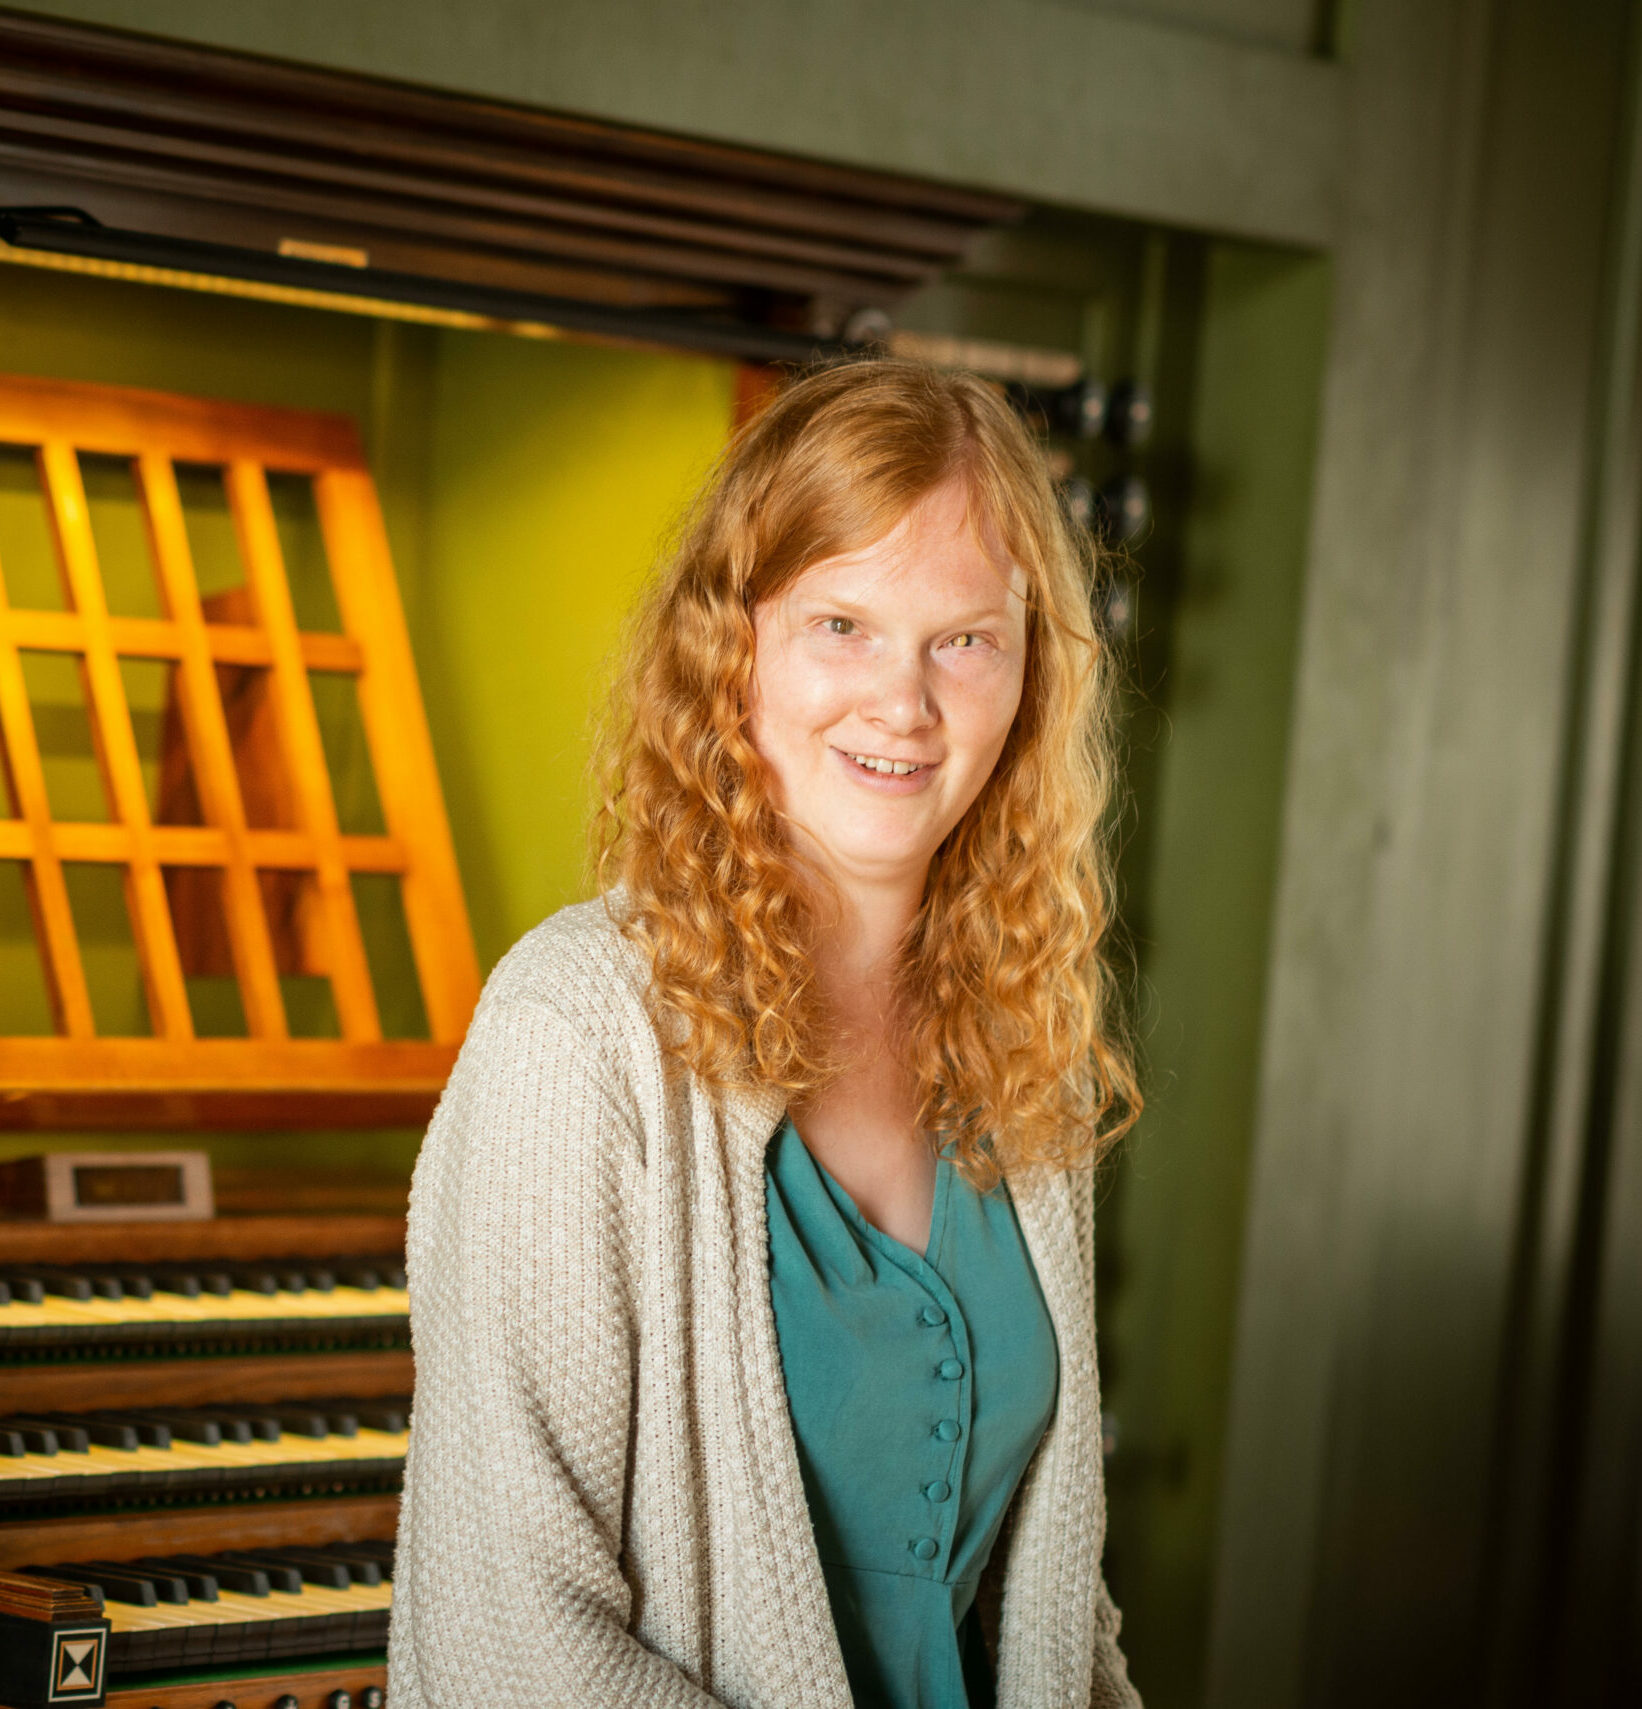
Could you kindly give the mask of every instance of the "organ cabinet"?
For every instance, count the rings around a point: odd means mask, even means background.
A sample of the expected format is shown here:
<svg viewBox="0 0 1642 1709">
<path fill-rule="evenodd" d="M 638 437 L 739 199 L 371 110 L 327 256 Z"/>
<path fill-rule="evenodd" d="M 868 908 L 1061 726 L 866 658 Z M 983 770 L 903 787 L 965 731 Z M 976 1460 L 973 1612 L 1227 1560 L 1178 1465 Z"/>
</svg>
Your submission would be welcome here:
<svg viewBox="0 0 1642 1709">
<path fill-rule="evenodd" d="M 0 879 L 20 896 L 0 945 L 0 1125 L 11 1127 L 231 1127 L 420 1124 L 444 1082 L 477 993 L 477 968 L 381 517 L 352 425 L 337 417 L 34 379 L 0 379 L 0 843 Z M 185 1221 L 0 1223 L 0 1705 L 13 1709 L 110 1704 L 122 1709 L 377 1709 L 383 1699 L 394 1537 L 412 1388 L 401 1217 L 246 1215 Z M 121 968 L 105 952 L 116 925 L 133 950 Z M 71 705 L 86 735 L 76 755 L 62 737 Z"/>
<path fill-rule="evenodd" d="M 126 1709 L 381 1709 L 395 1528 L 412 1384 L 401 1218 L 247 1216 L 194 1222 L 49 1226 L 0 1229 L 0 1702 L 12 1709 L 101 1704 Z"/>
</svg>

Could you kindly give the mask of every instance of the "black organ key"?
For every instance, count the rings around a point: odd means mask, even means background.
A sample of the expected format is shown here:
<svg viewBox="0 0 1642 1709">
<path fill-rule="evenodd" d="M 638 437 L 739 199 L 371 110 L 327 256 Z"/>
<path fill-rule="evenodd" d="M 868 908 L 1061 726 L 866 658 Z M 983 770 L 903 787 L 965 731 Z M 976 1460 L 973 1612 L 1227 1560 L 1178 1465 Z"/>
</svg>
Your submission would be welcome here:
<svg viewBox="0 0 1642 1709">
<path fill-rule="evenodd" d="M 284 1262 L 261 1262 L 250 1264 L 228 1266 L 237 1287 L 266 1295 L 281 1293 L 301 1294 L 306 1291 L 308 1284 L 306 1270 L 299 1264 Z"/>
<path fill-rule="evenodd" d="M 261 1568 L 236 1562 L 226 1555 L 204 1555 L 181 1554 L 167 1557 L 165 1561 L 177 1571 L 196 1571 L 210 1575 L 222 1588 L 254 1597 L 266 1597 L 271 1593 L 269 1574 Z"/>
<path fill-rule="evenodd" d="M 219 1600 L 219 1574 L 200 1566 L 195 1566 L 183 1557 L 141 1557 L 128 1564 L 137 1569 L 149 1568 L 181 1580 L 186 1585 L 190 1600 L 214 1602 Z"/>
<path fill-rule="evenodd" d="M 0 1278 L 4 1279 L 14 1300 L 22 1303 L 39 1304 L 44 1300 L 46 1289 L 43 1279 L 37 1275 L 8 1271 L 0 1273 Z"/>
<path fill-rule="evenodd" d="M 27 1431 L 32 1430 L 53 1435 L 58 1451 L 72 1453 L 87 1453 L 91 1445 L 88 1431 L 76 1421 L 29 1415 L 12 1415 L 7 1422 L 14 1427 Z"/>
<path fill-rule="evenodd" d="M 309 1266 L 304 1271 L 308 1288 L 317 1292 L 333 1292 L 337 1285 L 337 1277 L 332 1269 L 322 1266 Z"/>
<path fill-rule="evenodd" d="M 378 1585 L 390 1576 L 381 1561 L 372 1556 L 359 1552 L 349 1545 L 329 1545 L 322 1552 L 343 1562 L 348 1568 L 355 1582 L 371 1585 Z"/>
<path fill-rule="evenodd" d="M 45 1293 L 82 1302 L 91 1300 L 94 1291 L 89 1277 L 77 1273 L 40 1267 L 33 1270 L 30 1275 L 41 1284 Z"/>
<path fill-rule="evenodd" d="M 142 1567 L 136 1563 L 93 1560 L 82 1564 L 93 1573 L 109 1574 L 140 1582 L 148 1582 L 153 1586 L 157 1602 L 172 1604 L 186 1604 L 190 1599 L 188 1586 L 184 1578 L 173 1572 Z"/>
<path fill-rule="evenodd" d="M 140 1445 L 168 1450 L 172 1444 L 172 1432 L 168 1424 L 147 1415 L 124 1411 L 109 1410 L 93 1415 L 99 1419 L 126 1426 L 134 1432 Z"/>
<path fill-rule="evenodd" d="M 129 1264 L 114 1264 L 107 1267 L 108 1272 L 119 1279 L 126 1297 L 145 1299 L 150 1299 L 156 1290 L 155 1273 L 151 1268 Z"/>
<path fill-rule="evenodd" d="M 352 1430 L 334 1432 L 331 1418 L 322 1412 L 303 1408 L 281 1408 L 274 1412 L 282 1428 L 294 1435 L 310 1438 L 321 1438 L 334 1434 L 357 1434 L 357 1420 L 349 1419 L 353 1426 Z"/>
<path fill-rule="evenodd" d="M 231 1420 L 246 1433 L 235 1438 L 239 1440 L 252 1440 L 277 1443 L 283 1432 L 279 1418 L 267 1410 L 239 1408 L 226 1409 L 214 1407 L 210 1409 L 210 1415 L 221 1420 Z"/>
<path fill-rule="evenodd" d="M 295 1569 L 303 1580 L 330 1589 L 347 1589 L 352 1581 L 352 1574 L 345 1564 L 325 1556 L 295 1548 L 282 1548 L 266 1550 L 266 1556 L 276 1563 Z M 258 1552 L 258 1559 L 262 1558 L 264 1552 Z"/>
<path fill-rule="evenodd" d="M 95 1298 L 120 1299 L 124 1297 L 123 1285 L 118 1276 L 104 1270 L 77 1270 L 60 1267 L 41 1267 L 34 1272 L 45 1284 L 48 1292 L 56 1292 L 68 1297 L 80 1300 Z"/>
<path fill-rule="evenodd" d="M 203 1424 L 215 1425 L 222 1441 L 245 1444 L 255 1439 L 255 1434 L 247 1420 L 230 1411 L 214 1407 L 188 1409 L 188 1416 Z"/>
<path fill-rule="evenodd" d="M 239 1412 L 234 1415 L 251 1433 L 251 1442 L 277 1442 L 284 1434 L 278 1418 L 273 1417 L 273 1412 Z"/>
<path fill-rule="evenodd" d="M 159 1599 L 154 1583 L 150 1579 L 118 1572 L 112 1573 L 91 1569 L 83 1564 L 59 1564 L 43 1567 L 32 1567 L 23 1569 L 32 1576 L 61 1579 L 95 1588 L 106 1601 L 117 1601 L 144 1607 L 156 1607 Z"/>
<path fill-rule="evenodd" d="M 373 1264 L 350 1262 L 338 1267 L 338 1277 L 345 1285 L 366 1291 L 374 1291 L 384 1284 L 378 1267 Z"/>
<path fill-rule="evenodd" d="M 49 1425 L 32 1425 L 21 1419 L 9 1418 L 4 1421 L 4 1428 L 20 1437 L 27 1453 L 51 1456 L 58 1454 L 59 1445 L 56 1433 Z"/>
<path fill-rule="evenodd" d="M 242 1551 L 224 1551 L 219 1558 L 226 1564 L 257 1569 L 264 1575 L 271 1590 L 292 1594 L 301 1594 L 302 1575 L 293 1565 L 262 1554 Z"/>
<path fill-rule="evenodd" d="M 173 1438 L 190 1441 L 209 1446 L 219 1446 L 222 1440 L 222 1431 L 214 1420 L 182 1410 L 170 1411 L 145 1411 L 126 1414 L 134 1422 L 143 1421 L 168 1427 Z"/>
<path fill-rule="evenodd" d="M 44 1420 L 54 1426 L 61 1444 L 65 1427 L 76 1429 L 94 1444 L 129 1451 L 137 1449 L 141 1444 L 136 1430 L 132 1425 L 89 1415 L 55 1413 L 43 1414 Z"/>
<path fill-rule="evenodd" d="M 0 1421 L 0 1457 L 21 1457 L 30 1451 L 21 1432 Z"/>
<path fill-rule="evenodd" d="M 357 1422 L 361 1427 L 395 1433 L 402 1432 L 408 1428 L 409 1416 L 408 1408 L 368 1406 L 357 1409 Z"/>
<path fill-rule="evenodd" d="M 357 1555 L 340 1546 L 329 1546 L 319 1549 L 293 1551 L 321 1561 L 334 1561 L 345 1569 L 352 1583 L 374 1586 L 381 1584 L 384 1577 L 380 1564 L 374 1560 L 362 1555 Z"/>
<path fill-rule="evenodd" d="M 0 1306 L 11 1303 L 12 1296 L 9 1282 L 0 1278 Z"/>
</svg>

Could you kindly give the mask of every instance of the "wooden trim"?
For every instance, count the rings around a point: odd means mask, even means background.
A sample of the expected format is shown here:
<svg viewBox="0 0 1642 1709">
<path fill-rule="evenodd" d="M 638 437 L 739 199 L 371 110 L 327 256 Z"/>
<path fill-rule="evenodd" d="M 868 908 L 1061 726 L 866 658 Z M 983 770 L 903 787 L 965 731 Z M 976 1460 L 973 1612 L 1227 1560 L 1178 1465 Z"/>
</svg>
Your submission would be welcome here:
<svg viewBox="0 0 1642 1709">
<path fill-rule="evenodd" d="M 0 1222 L 0 1259 L 9 1264 L 42 1263 L 64 1265 L 128 1260 L 132 1262 L 242 1260 L 282 1258 L 329 1259 L 343 1255 L 382 1256 L 403 1252 L 406 1229 L 404 1217 L 375 1215 L 256 1215 L 217 1217 L 206 1221 L 93 1225 L 22 1225 Z"/>
<path fill-rule="evenodd" d="M 106 629 L 114 651 L 120 656 L 179 661 L 185 656 L 185 636 L 177 621 L 108 616 Z M 84 623 L 77 612 L 13 611 L 9 617 L 16 646 L 33 650 L 79 653 L 86 647 Z M 268 667 L 273 655 L 266 634 L 250 625 L 206 623 L 202 625 L 209 659 L 217 663 Z M 363 667 L 360 647 L 348 636 L 305 632 L 300 637 L 304 661 L 309 669 L 355 674 Z"/>
<path fill-rule="evenodd" d="M 168 1406 L 224 1404 L 245 1405 L 337 1396 L 364 1399 L 411 1395 L 415 1370 L 409 1350 L 238 1356 L 204 1359 L 168 1359 L 7 1368 L 5 1380 L 7 1409 L 17 1413 L 56 1411 L 80 1412 L 153 1402 L 160 1395 Z M 0 1250 L 6 1239 L 0 1231 Z"/>
<path fill-rule="evenodd" d="M 63 440 L 80 451 L 134 457 L 153 451 L 178 461 L 220 464 L 230 458 L 251 460 L 270 468 L 311 474 L 328 467 L 365 467 L 356 428 L 347 417 L 189 397 L 173 393 L 10 374 L 0 375 L 0 441 L 37 446 L 48 440 Z"/>
<path fill-rule="evenodd" d="M 299 1129 L 425 1129 L 436 1107 L 443 1082 L 430 1077 L 401 1084 L 391 1081 L 317 1088 L 282 1083 L 182 1090 L 169 1085 L 90 1088 L 83 1086 L 0 1091 L 0 1132 L 152 1132 L 170 1134 L 191 1130 L 283 1133 Z M 316 1177 L 286 1178 L 285 1190 L 236 1195 L 233 1209 L 271 1209 L 320 1199 L 327 1210 L 338 1201 L 314 1184 Z M 345 1193 L 345 1201 L 374 1203 L 382 1194 Z"/>
<path fill-rule="evenodd" d="M 232 1549 L 394 1538 L 397 1524 L 398 1496 L 344 1496 L 323 1501 L 269 1502 L 142 1514 L 140 1548 L 143 1554 L 208 1552 Z M 119 1558 L 132 1548 L 132 1520 L 129 1515 L 47 1519 L 16 1527 L 0 1526 L 0 1569 L 81 1560 Z"/>
<path fill-rule="evenodd" d="M 326 924 L 327 967 L 345 1040 L 367 1041 L 381 1038 L 380 1023 L 349 877 L 341 855 L 340 836 L 321 736 L 302 654 L 265 475 L 259 464 L 238 459 L 229 465 L 226 484 L 249 586 L 273 654 L 273 689 L 280 731 L 303 823 L 316 848 L 315 879 Z"/>
<path fill-rule="evenodd" d="M 455 1060 L 455 1046 L 449 1042 L 396 1040 L 258 1039 L 191 1039 L 88 1037 L 9 1037 L 0 1039 L 0 1099 L 30 1091 L 71 1095 L 98 1084 L 111 1092 L 247 1090 L 335 1092 L 384 1090 L 439 1091 Z"/>
<path fill-rule="evenodd" d="M 154 1032 L 174 1041 L 193 1037 L 192 1021 L 162 876 L 151 836 L 147 796 L 123 684 L 107 630 L 108 613 L 75 448 L 65 440 L 51 439 L 39 451 L 41 478 L 61 565 L 87 640 L 83 664 L 97 753 L 117 817 L 127 834 L 129 849 L 125 867 L 125 889 Z"/>
<path fill-rule="evenodd" d="M 76 933 L 60 860 L 54 845 L 49 800 L 28 694 L 15 641 L 0 565 L 0 730 L 20 819 L 0 826 L 15 843 L 3 852 L 27 861 L 26 883 L 42 965 L 58 1029 L 73 1039 L 90 1039 L 95 1029 Z"/>
<path fill-rule="evenodd" d="M 356 1703 L 369 1685 L 384 1689 L 387 1684 L 387 1663 L 379 1656 L 365 1655 L 344 1664 L 307 1669 L 300 1658 L 293 1658 L 263 1674 L 238 1676 L 229 1681 L 137 1686 L 109 1690 L 104 1701 L 104 1709 L 219 1709 L 225 1688 L 234 1690 L 236 1700 L 261 1706 L 289 1697 L 298 1709 L 328 1709 L 336 1692 L 344 1693 Z"/>
<path fill-rule="evenodd" d="M 465 912 L 461 884 L 406 627 L 389 556 L 385 527 L 371 482 L 349 470 L 326 472 L 315 481 L 315 500 L 331 560 L 349 562 L 353 573 L 336 581 L 336 592 L 346 629 L 360 649 L 366 666 L 359 678 L 359 703 L 389 836 L 418 855 L 402 884 L 403 904 L 432 1037 L 459 1044 L 480 994 L 480 971 Z"/>
<path fill-rule="evenodd" d="M 241 104 L 265 118 L 266 134 L 283 144 L 299 143 L 326 124 L 351 126 L 346 139 L 351 151 L 364 154 L 379 145 L 370 125 L 392 127 L 393 141 L 406 144 L 421 136 L 430 150 L 459 137 L 469 145 L 513 146 L 521 168 L 539 174 L 567 156 L 602 184 L 607 163 L 645 163 L 682 186 L 679 205 L 691 205 L 690 193 L 720 205 L 704 185 L 719 180 L 739 186 L 766 186 L 780 196 L 828 197 L 845 209 L 857 204 L 957 222 L 1006 220 L 1020 205 L 1012 198 L 963 186 L 650 131 L 563 113 L 553 113 L 104 29 L 9 14 L 2 19 L 8 81 L 30 65 L 39 81 L 29 93 L 33 103 L 70 96 L 61 83 L 71 74 L 84 85 L 103 79 L 95 110 L 107 110 L 119 91 L 140 92 L 136 116 L 148 113 L 151 83 L 168 92 L 159 114 L 175 123 L 196 122 L 203 110 L 225 124 Z M 736 205 L 745 219 L 761 206 L 749 199 Z M 411 163 L 426 169 L 434 158 L 416 153 Z"/>
<path fill-rule="evenodd" d="M 890 303 L 959 261 L 978 230 L 1021 217 L 1018 200 L 932 182 L 698 141 L 42 20 L 0 17 L 0 179 L 17 183 L 12 201 L 75 201 L 109 225 L 278 253 L 286 240 L 367 252 L 373 268 L 596 303 L 717 309 L 772 325 L 804 324 L 812 304 Z"/>
<path fill-rule="evenodd" d="M 52 823 L 45 840 L 58 861 L 124 863 L 131 859 L 132 839 L 128 826 L 89 822 Z M 228 833 L 216 826 L 150 826 L 147 840 L 160 866 L 228 866 L 233 858 Z M 258 869 L 311 870 L 319 865 L 315 841 L 302 831 L 248 829 L 243 834 L 249 863 Z M 402 873 L 411 865 L 405 843 L 392 836 L 346 835 L 336 840 L 345 867 L 354 872 Z M 0 858 L 32 860 L 40 841 L 28 819 L 0 820 Z"/>
<path fill-rule="evenodd" d="M 174 472 L 170 460 L 150 451 L 137 460 L 136 473 L 149 532 L 153 560 L 181 647 L 177 685 L 200 804 L 208 820 L 220 830 L 227 858 L 223 868 L 222 906 L 247 1025 L 252 1037 L 282 1039 L 288 1034 L 271 933 L 253 862 L 230 738 L 218 688 Z"/>
</svg>

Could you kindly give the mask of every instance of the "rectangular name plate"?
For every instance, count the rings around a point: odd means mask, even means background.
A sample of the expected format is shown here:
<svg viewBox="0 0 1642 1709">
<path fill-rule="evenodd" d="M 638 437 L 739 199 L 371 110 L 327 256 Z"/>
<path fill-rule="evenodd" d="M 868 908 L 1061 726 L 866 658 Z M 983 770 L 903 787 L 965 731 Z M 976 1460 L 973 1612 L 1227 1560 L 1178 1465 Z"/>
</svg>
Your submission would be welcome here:
<svg viewBox="0 0 1642 1709">
<path fill-rule="evenodd" d="M 203 1151 L 66 1152 L 37 1155 L 0 1164 L 0 1218 L 67 1223 L 192 1220 L 211 1218 L 214 1208 L 209 1156 Z"/>
</svg>

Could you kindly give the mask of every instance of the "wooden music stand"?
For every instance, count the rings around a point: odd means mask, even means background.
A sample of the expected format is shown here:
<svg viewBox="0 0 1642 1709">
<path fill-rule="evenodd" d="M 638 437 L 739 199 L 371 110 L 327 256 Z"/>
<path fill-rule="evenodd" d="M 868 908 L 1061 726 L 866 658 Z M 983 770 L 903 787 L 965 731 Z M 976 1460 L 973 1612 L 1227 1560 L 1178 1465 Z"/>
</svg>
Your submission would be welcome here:
<svg viewBox="0 0 1642 1709">
<path fill-rule="evenodd" d="M 448 1073 L 478 993 L 478 968 L 381 513 L 353 424 L 342 417 L 63 382 L 0 376 L 0 443 L 32 449 L 67 609 L 26 609 L 8 599 L 0 562 L 0 722 L 10 817 L 0 817 L 0 859 L 22 863 L 56 1035 L 0 1038 L 0 1126 L 262 1126 L 418 1123 L 426 1119 Z M 153 1036 L 98 1037 L 63 863 L 106 863 L 121 871 Z M 97 759 L 112 810 L 108 824 L 54 820 L 21 656 L 28 652 L 69 655 L 81 673 Z M 163 616 L 146 618 L 110 614 L 79 461 L 87 454 L 124 459 L 136 485 Z M 366 873 L 396 880 L 429 1036 L 384 1039 L 353 883 Z M 171 722 L 185 746 L 198 823 L 167 823 L 163 775 L 158 809 L 150 806 L 120 661 L 159 660 L 171 666 Z M 343 834 L 309 672 L 339 673 L 353 682 L 385 828 L 378 834 Z M 270 473 L 309 481 L 341 632 L 299 630 L 269 486 Z M 244 585 L 201 598 L 176 465 L 220 470 Z M 244 1037 L 197 1037 L 187 978 L 219 961 L 238 985 Z M 339 1037 L 292 1037 L 280 976 L 295 970 L 328 980 Z M 221 899 L 216 923 L 195 916 L 205 889 Z M 284 803 L 284 822 L 271 825 L 252 797 Z"/>
</svg>

